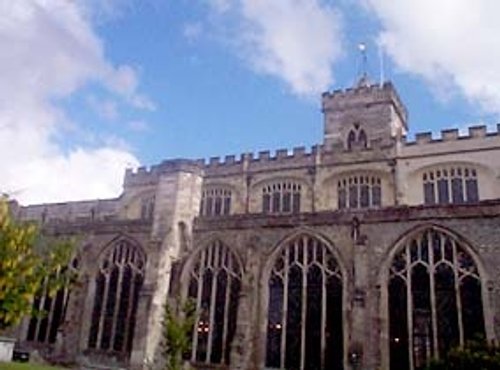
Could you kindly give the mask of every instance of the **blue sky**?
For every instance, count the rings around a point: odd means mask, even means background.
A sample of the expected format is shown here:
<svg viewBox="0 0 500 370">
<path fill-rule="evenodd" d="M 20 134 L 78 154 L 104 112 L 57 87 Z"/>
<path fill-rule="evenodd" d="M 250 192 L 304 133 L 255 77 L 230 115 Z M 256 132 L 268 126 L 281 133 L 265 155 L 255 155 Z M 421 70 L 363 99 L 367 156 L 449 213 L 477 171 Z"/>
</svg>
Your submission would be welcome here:
<svg viewBox="0 0 500 370">
<path fill-rule="evenodd" d="M 0 12 L 5 15 L 0 27 L 2 83 L 0 89 L 0 146 L 6 161 L 0 165 L 3 174 L 0 188 L 25 204 L 119 196 L 124 169 L 131 166 L 150 165 L 175 157 L 199 158 L 313 145 L 322 141 L 321 91 L 352 86 L 360 71 L 359 41 L 367 43 L 368 71 L 374 82 L 380 79 L 379 50 L 383 50 L 385 77 L 394 83 L 409 111 L 411 133 L 472 125 L 480 123 L 494 124 L 500 111 L 500 54 L 499 25 L 495 18 L 500 6 L 491 1 L 441 0 L 438 5 L 429 0 L 177 0 L 18 0 L 0 0 Z"/>
</svg>

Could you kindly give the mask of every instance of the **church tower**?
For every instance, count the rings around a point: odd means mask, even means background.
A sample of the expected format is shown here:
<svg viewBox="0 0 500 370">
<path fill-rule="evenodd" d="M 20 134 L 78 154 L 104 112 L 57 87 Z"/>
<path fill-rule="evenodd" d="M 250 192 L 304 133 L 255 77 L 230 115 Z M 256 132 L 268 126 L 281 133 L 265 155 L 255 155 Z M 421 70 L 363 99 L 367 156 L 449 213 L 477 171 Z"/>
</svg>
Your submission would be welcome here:
<svg viewBox="0 0 500 370">
<path fill-rule="evenodd" d="M 362 78 L 355 87 L 343 91 L 325 92 L 322 97 L 322 109 L 324 116 L 324 144 L 326 148 L 332 148 L 350 150 L 356 148 L 369 148 L 374 141 L 383 144 L 389 144 L 395 138 L 405 135 L 408 129 L 407 124 L 407 112 L 391 82 L 387 82 L 382 85 L 374 84 L 370 85 L 366 78 Z"/>
</svg>

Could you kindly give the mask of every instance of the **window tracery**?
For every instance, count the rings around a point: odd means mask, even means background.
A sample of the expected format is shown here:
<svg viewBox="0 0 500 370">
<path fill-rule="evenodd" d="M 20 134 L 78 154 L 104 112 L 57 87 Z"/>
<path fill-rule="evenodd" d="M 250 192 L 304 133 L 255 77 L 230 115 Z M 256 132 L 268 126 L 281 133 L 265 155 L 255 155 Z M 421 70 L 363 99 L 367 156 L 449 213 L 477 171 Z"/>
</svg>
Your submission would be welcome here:
<svg viewBox="0 0 500 370">
<path fill-rule="evenodd" d="M 359 123 L 355 123 L 357 124 L 354 124 L 352 129 L 348 132 L 346 144 L 347 150 L 351 150 L 356 147 L 360 148 L 364 148 L 363 149 L 368 147 L 368 140 L 366 132 L 361 128 L 360 127 Z"/>
<path fill-rule="evenodd" d="M 451 167 L 446 167 L 434 170 L 426 171 L 422 176 L 423 183 L 424 201 L 425 204 L 446 204 L 451 203 L 455 204 L 468 203 L 473 203 L 479 201 L 477 172 L 475 168 L 459 166 L 453 166 Z"/>
<path fill-rule="evenodd" d="M 299 213 L 301 208 L 301 195 L 302 185 L 298 183 L 290 181 L 283 181 L 270 184 L 262 188 L 262 209 L 263 213 Z"/>
<path fill-rule="evenodd" d="M 67 303 L 69 299 L 70 289 L 67 285 L 58 290 L 54 296 L 49 296 L 48 292 L 49 282 L 47 279 L 42 285 L 41 293 L 36 295 L 33 302 L 33 308 L 35 313 L 40 312 L 44 312 L 42 317 L 35 316 L 31 317 L 28 326 L 26 340 L 30 342 L 34 342 L 52 344 L 56 343 L 57 333 L 60 326 L 64 321 L 66 312 Z M 77 273 L 78 267 L 78 259 L 75 258 L 67 268 L 72 273 Z"/>
<path fill-rule="evenodd" d="M 191 361 L 210 364 L 229 364 L 230 345 L 235 335 L 239 292 L 241 287 L 241 267 L 234 254 L 224 245 L 220 241 L 215 241 L 208 247 L 202 250 L 197 256 L 190 274 L 188 296 L 196 302 L 196 311 L 195 315 L 197 319 L 193 331 Z"/>
<path fill-rule="evenodd" d="M 269 290 L 266 359 L 266 366 L 273 368 L 301 369 L 341 369 L 343 362 L 342 276 L 336 259 L 328 247 L 318 239 L 303 234 L 289 242 L 275 260 L 268 283 Z"/>
<path fill-rule="evenodd" d="M 92 313 L 90 331 L 88 341 L 88 348 L 129 354 L 132 348 L 138 299 L 144 276 L 145 256 L 141 249 L 125 240 L 121 240 L 112 247 L 101 260 L 95 281 L 95 287 L 94 304 Z"/>
<path fill-rule="evenodd" d="M 454 346 L 463 345 L 465 341 L 485 337 L 485 333 L 482 294 L 482 284 L 478 269 L 474 261 L 463 245 L 444 232 L 434 229 L 426 229 L 407 241 L 403 247 L 394 257 L 391 265 L 388 290 L 389 294 L 390 369 L 416 369 L 426 365 L 431 358 L 445 355 Z"/>
<path fill-rule="evenodd" d="M 215 216 L 226 215 L 230 214 L 231 210 L 231 200 L 232 194 L 231 190 L 227 189 L 219 188 L 213 188 L 202 191 L 202 196 L 200 208 L 200 215 L 205 216 Z"/>
<path fill-rule="evenodd" d="M 339 209 L 350 208 L 359 208 L 380 207 L 381 203 L 382 191 L 381 180 L 378 176 L 362 175 L 352 175 L 340 179 L 337 183 L 337 193 L 338 207 Z"/>
</svg>

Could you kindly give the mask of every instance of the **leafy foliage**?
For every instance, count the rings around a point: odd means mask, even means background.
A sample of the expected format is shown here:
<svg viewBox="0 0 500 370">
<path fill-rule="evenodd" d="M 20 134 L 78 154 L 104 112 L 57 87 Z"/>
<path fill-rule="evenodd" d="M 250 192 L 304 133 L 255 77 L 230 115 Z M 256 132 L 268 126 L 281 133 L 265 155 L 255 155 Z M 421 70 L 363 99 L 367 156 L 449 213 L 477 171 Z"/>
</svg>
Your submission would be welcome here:
<svg viewBox="0 0 500 370">
<path fill-rule="evenodd" d="M 433 361 L 427 368 L 427 370 L 496 370 L 500 369 L 500 348 L 498 345 L 490 344 L 484 341 L 476 341 L 472 342 L 468 342 L 464 347 L 453 348 L 443 359 Z"/>
<path fill-rule="evenodd" d="M 42 287 L 47 287 L 48 295 L 54 295 L 58 289 L 65 285 L 71 277 L 69 272 L 65 269 L 73 252 L 73 243 L 67 240 L 63 241 L 50 238 L 43 238 L 35 225 L 17 222 L 11 217 L 6 199 L 0 199 L 0 331 L 18 323 L 23 316 L 33 314 L 32 302 L 35 295 L 41 291 Z"/>
<path fill-rule="evenodd" d="M 175 311 L 168 303 L 165 306 L 163 325 L 163 356 L 166 361 L 165 370 L 179 370 L 183 368 L 183 356 L 187 354 L 191 351 L 191 335 L 196 319 L 196 308 L 193 300 L 188 300 L 180 305 L 180 310 Z"/>
</svg>

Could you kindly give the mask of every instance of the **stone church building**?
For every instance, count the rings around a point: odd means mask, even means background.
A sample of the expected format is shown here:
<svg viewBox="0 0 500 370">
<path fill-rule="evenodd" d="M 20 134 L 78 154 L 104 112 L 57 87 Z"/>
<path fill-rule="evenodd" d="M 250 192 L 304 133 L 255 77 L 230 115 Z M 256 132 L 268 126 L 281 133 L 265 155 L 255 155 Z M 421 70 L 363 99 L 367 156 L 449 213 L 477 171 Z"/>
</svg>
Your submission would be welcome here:
<svg viewBox="0 0 500 370">
<path fill-rule="evenodd" d="M 465 136 L 455 129 L 443 130 L 438 138 L 428 133 L 415 134 L 415 141 L 407 141 L 407 111 L 392 84 L 374 85 L 362 83 L 350 89 L 322 94 L 324 135 L 320 144 L 308 149 L 303 147 L 205 160 L 175 159 L 125 173 L 122 195 L 115 199 L 21 206 L 15 211 L 20 219 L 38 221 L 47 234 L 76 236 L 79 246 L 71 267 L 79 274 L 76 285 L 51 299 L 41 294 L 33 304 L 50 312 L 44 318 L 27 318 L 17 330 L 20 347 L 37 349 L 47 356 L 87 364 L 105 364 L 132 369 L 154 369 L 158 356 L 164 302 L 192 298 L 196 305 L 197 321 L 193 328 L 191 362 L 196 369 L 323 369 L 410 370 L 422 368 L 430 358 L 442 356 L 451 348 L 474 338 L 500 339 L 500 129 L 489 133 L 484 126 L 471 127 Z"/>
</svg>

